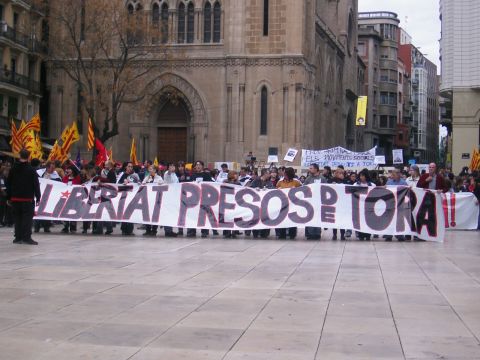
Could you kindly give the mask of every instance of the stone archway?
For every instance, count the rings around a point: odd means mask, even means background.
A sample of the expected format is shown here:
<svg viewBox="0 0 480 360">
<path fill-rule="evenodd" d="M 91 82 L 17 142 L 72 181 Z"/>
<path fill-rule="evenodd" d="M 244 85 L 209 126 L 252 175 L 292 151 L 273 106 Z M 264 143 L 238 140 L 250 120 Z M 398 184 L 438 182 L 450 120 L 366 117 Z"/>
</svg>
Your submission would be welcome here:
<svg viewBox="0 0 480 360">
<path fill-rule="evenodd" d="M 208 123 L 203 99 L 193 85 L 177 74 L 167 73 L 156 78 L 148 84 L 146 86 L 149 95 L 139 104 L 139 111 L 149 129 L 150 141 L 153 146 L 150 146 L 150 155 L 152 158 L 158 155 L 158 149 L 162 147 L 157 145 L 159 141 L 171 141 L 171 136 L 186 136 L 186 156 L 185 160 L 190 162 L 196 159 L 202 159 L 207 160 L 207 151 Z M 175 112 L 178 118 L 167 119 L 169 110 L 172 117 Z M 178 116 L 182 110 L 185 114 L 182 121 Z M 172 135 L 170 136 L 161 133 L 161 128 Z M 172 140 L 170 146 L 180 146 Z M 164 159 L 167 160 L 179 160 L 177 159 Z"/>
</svg>

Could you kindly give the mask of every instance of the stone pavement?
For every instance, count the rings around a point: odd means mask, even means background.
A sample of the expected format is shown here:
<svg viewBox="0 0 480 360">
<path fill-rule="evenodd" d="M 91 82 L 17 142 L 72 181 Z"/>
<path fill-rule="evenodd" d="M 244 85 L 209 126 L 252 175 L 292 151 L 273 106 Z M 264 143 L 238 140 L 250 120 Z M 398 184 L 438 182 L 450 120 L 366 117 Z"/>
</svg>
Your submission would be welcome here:
<svg viewBox="0 0 480 360">
<path fill-rule="evenodd" d="M 418 359 L 480 359 L 480 232 L 449 232 L 445 243 L 332 241 L 328 231 L 322 241 L 288 241 L 214 238 L 176 239 L 110 236 L 35 234 L 40 246 L 12 245 L 11 229 L 0 229 L 0 359 L 5 360 L 68 360 L 86 359 L 117 360 L 174 360 L 178 359 L 209 360 Z"/>
</svg>

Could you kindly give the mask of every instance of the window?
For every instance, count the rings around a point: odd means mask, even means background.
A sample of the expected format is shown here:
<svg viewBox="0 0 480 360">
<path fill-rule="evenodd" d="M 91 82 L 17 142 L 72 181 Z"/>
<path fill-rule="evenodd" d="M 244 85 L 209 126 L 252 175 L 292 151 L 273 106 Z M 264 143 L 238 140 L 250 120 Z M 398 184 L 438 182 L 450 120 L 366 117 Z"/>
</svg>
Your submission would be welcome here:
<svg viewBox="0 0 480 360">
<path fill-rule="evenodd" d="M 213 41 L 215 43 L 219 43 L 221 38 L 221 6 L 219 2 L 217 1 L 214 6 L 214 12 Z"/>
<path fill-rule="evenodd" d="M 268 108 L 268 92 L 266 86 L 263 86 L 261 90 L 261 99 L 260 120 L 260 135 L 267 135 L 267 130 Z"/>
<path fill-rule="evenodd" d="M 377 105 L 377 91 L 374 91 L 373 100 L 373 104 L 376 105 Z"/>
<path fill-rule="evenodd" d="M 395 128 L 396 123 L 397 121 L 397 117 L 395 116 L 390 116 L 389 119 L 389 126 L 391 129 Z"/>
<path fill-rule="evenodd" d="M 3 21 L 4 12 L 4 8 L 3 5 L 0 4 L 0 21 Z"/>
<path fill-rule="evenodd" d="M 380 104 L 383 105 L 387 105 L 388 103 L 388 93 L 386 92 L 380 92 Z"/>
<path fill-rule="evenodd" d="M 389 105 L 391 105 L 396 106 L 397 104 L 397 94 L 395 93 L 389 93 Z"/>
<path fill-rule="evenodd" d="M 204 12 L 204 42 L 206 43 L 210 43 L 212 39 L 212 8 L 210 2 L 205 3 Z"/>
<path fill-rule="evenodd" d="M 4 115 L 3 114 L 4 104 L 4 99 L 3 94 L 0 94 L 0 114 Z"/>
<path fill-rule="evenodd" d="M 160 8 L 158 4 L 159 3 L 154 3 L 152 9 L 152 23 L 154 26 L 158 26 L 160 17 Z"/>
<path fill-rule="evenodd" d="M 387 128 L 388 126 L 388 116 L 386 115 L 381 115 L 380 118 L 380 128 Z"/>
<path fill-rule="evenodd" d="M 387 82 L 389 81 L 388 70 L 382 69 L 380 71 L 380 81 L 383 82 Z"/>
<path fill-rule="evenodd" d="M 399 72 L 398 75 L 398 81 L 401 85 L 403 82 L 403 76 L 401 72 Z"/>
<path fill-rule="evenodd" d="M 163 3 L 161 10 L 161 27 L 160 32 L 161 30 L 161 35 L 162 43 L 167 43 L 168 41 L 168 24 L 169 14 L 168 5 L 167 3 Z"/>
<path fill-rule="evenodd" d="M 187 43 L 193 43 L 194 41 L 194 6 L 192 2 L 191 1 L 188 5 L 187 10 Z"/>
<path fill-rule="evenodd" d="M 179 6 L 178 11 L 178 37 L 177 42 L 180 43 L 184 43 L 185 41 L 185 6 L 182 2 Z"/>
<path fill-rule="evenodd" d="M 264 0 L 263 9 L 263 36 L 268 36 L 269 32 L 269 0 Z"/>
<path fill-rule="evenodd" d="M 81 3 L 81 15 L 80 34 L 80 40 L 83 41 L 85 40 L 85 19 L 86 15 L 85 0 L 82 0 Z"/>
<path fill-rule="evenodd" d="M 9 97 L 8 100 L 8 118 L 15 117 L 13 118 L 17 118 L 18 114 L 18 99 L 15 97 Z"/>
<path fill-rule="evenodd" d="M 365 43 L 361 42 L 359 42 L 358 45 L 358 52 L 360 56 L 365 56 L 366 54 L 366 47 Z"/>
</svg>

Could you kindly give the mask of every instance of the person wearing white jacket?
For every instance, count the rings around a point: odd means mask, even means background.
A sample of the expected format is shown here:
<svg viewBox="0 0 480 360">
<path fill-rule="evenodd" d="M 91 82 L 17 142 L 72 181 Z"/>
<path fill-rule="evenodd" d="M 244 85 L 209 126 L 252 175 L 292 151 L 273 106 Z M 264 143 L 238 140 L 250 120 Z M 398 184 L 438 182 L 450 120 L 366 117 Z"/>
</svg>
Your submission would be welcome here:
<svg viewBox="0 0 480 360">
<path fill-rule="evenodd" d="M 162 184 L 166 183 L 165 182 L 162 177 L 162 176 L 157 173 L 157 169 L 154 165 L 150 165 L 148 169 L 148 175 L 145 176 L 142 182 L 142 184 L 147 184 L 152 183 L 157 185 Z"/>
<path fill-rule="evenodd" d="M 165 183 L 162 177 L 157 173 L 157 169 L 154 165 L 150 165 L 148 169 L 148 175 L 145 176 L 142 182 L 143 185 L 150 184 L 160 185 Z M 147 236 L 156 236 L 158 228 L 158 225 L 145 225 L 145 229 L 146 229 L 145 233 L 142 235 Z"/>
</svg>

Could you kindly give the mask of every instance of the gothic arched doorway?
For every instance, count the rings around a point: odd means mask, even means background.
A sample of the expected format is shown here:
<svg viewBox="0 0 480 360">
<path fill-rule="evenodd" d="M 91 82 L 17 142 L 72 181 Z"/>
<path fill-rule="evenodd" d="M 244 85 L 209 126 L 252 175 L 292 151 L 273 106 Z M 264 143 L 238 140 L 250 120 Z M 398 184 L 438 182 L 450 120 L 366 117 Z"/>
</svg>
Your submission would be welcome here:
<svg viewBox="0 0 480 360">
<path fill-rule="evenodd" d="M 158 126 L 157 131 L 157 151 L 159 160 L 171 162 L 185 161 L 189 160 L 188 153 L 188 125 L 190 122 L 190 113 L 186 104 L 182 98 L 178 97 L 171 97 L 171 93 L 166 93 L 161 99 L 157 122 Z"/>
</svg>

